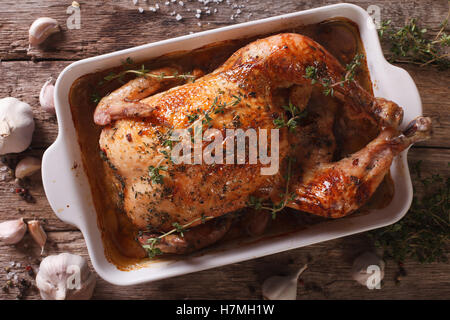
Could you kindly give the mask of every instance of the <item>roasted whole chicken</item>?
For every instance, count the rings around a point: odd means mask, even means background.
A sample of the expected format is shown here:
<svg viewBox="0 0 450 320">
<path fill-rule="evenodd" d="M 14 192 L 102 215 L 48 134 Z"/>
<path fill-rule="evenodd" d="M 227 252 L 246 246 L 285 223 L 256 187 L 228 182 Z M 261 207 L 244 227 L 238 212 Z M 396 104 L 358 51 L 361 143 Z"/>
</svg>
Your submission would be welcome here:
<svg viewBox="0 0 450 320">
<path fill-rule="evenodd" d="M 211 73 L 205 75 L 199 70 L 194 70 L 187 76 L 180 67 L 171 65 L 157 70 L 151 70 L 124 85 L 101 100 L 94 113 L 94 122 L 103 128 L 99 142 L 102 153 L 114 176 L 120 196 L 122 209 L 141 232 L 140 241 L 144 244 L 163 232 L 170 233 L 153 243 L 163 253 L 186 253 L 212 244 L 225 235 L 234 217 L 228 214 L 252 206 L 248 219 L 256 223 L 253 229 L 262 229 L 268 218 L 266 203 L 281 204 L 277 207 L 288 207 L 328 218 L 340 218 L 352 213 L 366 203 L 386 175 L 395 156 L 412 144 L 428 138 L 431 133 L 431 120 L 425 117 L 417 117 L 401 132 L 399 128 L 404 111 L 394 102 L 374 97 L 348 76 L 348 70 L 320 45 L 308 37 L 291 33 L 284 33 L 257 40 L 236 51 L 225 63 Z M 226 129 L 279 129 L 279 169 L 274 175 L 261 174 L 262 164 L 174 164 L 167 155 L 174 143 L 166 137 L 175 129 L 192 128 L 192 120 L 202 120 L 203 127 L 219 129 L 225 135 Z M 337 130 L 356 135 L 366 134 L 350 123 L 370 123 L 376 130 L 375 138 L 358 151 L 337 159 Z M 190 227 L 181 235 L 171 231 L 176 226 Z M 207 148 L 208 142 L 203 141 L 203 148 Z"/>
</svg>

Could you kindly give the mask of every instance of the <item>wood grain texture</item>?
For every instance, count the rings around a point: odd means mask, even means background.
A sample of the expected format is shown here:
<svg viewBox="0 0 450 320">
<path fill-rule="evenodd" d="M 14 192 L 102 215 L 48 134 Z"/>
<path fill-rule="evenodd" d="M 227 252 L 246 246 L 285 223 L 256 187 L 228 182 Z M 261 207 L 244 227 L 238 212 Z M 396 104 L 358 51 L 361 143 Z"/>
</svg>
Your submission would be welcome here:
<svg viewBox="0 0 450 320">
<path fill-rule="evenodd" d="M 78 1 L 81 5 L 81 30 L 68 30 L 66 26 L 66 9 L 70 2 L 55 1 L 17 1 L 5 0 L 0 9 L 0 74 L 2 78 L 0 97 L 13 96 L 27 102 L 32 106 L 37 125 L 31 148 L 23 153 L 9 158 L 13 163 L 26 155 L 41 156 L 45 150 L 56 138 L 58 132 L 56 118 L 47 114 L 39 109 L 38 97 L 41 86 L 49 76 L 55 77 L 72 61 L 138 45 L 232 24 L 339 2 L 322 0 L 314 1 L 283 0 L 278 2 L 251 0 L 238 2 L 245 5 L 240 16 L 233 21 L 229 17 L 237 10 L 221 4 L 216 14 L 196 19 L 193 12 L 183 14 L 183 20 L 179 22 L 169 13 L 175 10 L 186 13 L 186 8 L 199 9 L 198 1 L 185 1 L 185 10 L 173 6 L 165 7 L 161 1 L 147 1 L 151 4 L 159 2 L 162 8 L 159 13 L 144 12 L 140 14 L 130 1 Z M 98 278 L 94 299 L 261 299 L 261 282 L 269 276 L 297 268 L 312 258 L 303 278 L 305 285 L 298 288 L 298 299 L 330 298 L 334 299 L 450 299 L 450 265 L 442 263 L 422 265 L 412 261 L 404 261 L 408 276 L 397 286 L 393 280 L 398 267 L 388 262 L 385 280 L 381 290 L 368 290 L 350 279 L 351 264 L 355 255 L 371 247 L 364 235 L 356 235 L 253 260 L 143 285 L 127 287 L 115 287 Z M 432 139 L 410 149 L 408 158 L 411 165 L 422 159 L 422 172 L 450 177 L 450 104 L 449 100 L 450 71 L 442 72 L 430 67 L 399 65 L 408 71 L 415 80 L 421 95 L 425 114 L 433 118 L 435 131 Z M 47 202 L 39 175 L 35 175 L 26 184 L 37 203 L 28 204 L 14 193 L 15 185 L 13 181 L 0 181 L 0 221 L 23 217 L 27 219 L 43 219 L 49 239 L 45 254 L 68 252 L 80 254 L 87 257 L 86 245 L 80 232 L 56 218 Z M 437 33 L 439 24 L 446 16 L 449 6 L 447 0 L 402 1 L 349 1 L 366 9 L 370 5 L 378 5 L 381 9 L 381 20 L 392 20 L 394 25 L 401 26 L 407 17 L 419 17 L 422 26 Z M 25 272 L 24 266 L 29 264 L 36 268 L 40 259 L 39 250 L 28 234 L 22 242 L 14 246 L 2 246 L 0 252 L 0 287 L 6 280 L 5 268 L 11 261 L 20 262 L 23 266 L 11 268 L 22 277 L 32 280 Z M 39 16 L 52 16 L 61 23 L 62 33 L 53 36 L 47 44 L 28 52 L 27 31 L 32 21 Z M 0 299 L 14 299 L 18 289 L 13 288 L 6 292 L 0 291 Z M 32 289 L 25 299 L 39 299 L 38 291 Z M 418 193 L 422 190 L 419 181 L 412 181 Z M 203 26 L 196 26 L 199 20 Z"/>
<path fill-rule="evenodd" d="M 71 2 L 53 0 L 45 1 L 45 5 L 39 1 L 2 1 L 0 16 L 1 25 L 0 52 L 0 60 L 32 59 L 30 58 L 70 60 L 89 57 L 156 41 L 233 24 L 337 3 L 342 1 L 318 0 L 297 1 L 293 0 L 271 1 L 260 1 L 256 0 L 242 1 L 231 0 L 231 4 L 243 4 L 242 13 L 232 21 L 231 17 L 236 10 L 225 3 L 218 5 L 209 4 L 210 8 L 218 8 L 218 13 L 209 15 L 203 14 L 201 19 L 195 18 L 195 10 L 204 7 L 196 1 L 184 1 L 185 6 L 181 7 L 177 4 L 165 5 L 163 0 L 147 2 L 160 4 L 161 9 L 156 14 L 147 10 L 140 14 L 131 0 L 101 1 L 78 1 L 81 6 L 81 29 L 68 29 L 66 22 L 69 16 L 65 11 Z M 381 20 L 392 20 L 394 24 L 401 25 L 406 18 L 418 17 L 424 27 L 437 32 L 440 24 L 446 17 L 448 6 L 448 0 L 392 1 L 384 0 L 372 1 L 368 0 L 348 1 L 366 9 L 371 5 L 378 5 L 381 10 Z M 53 36 L 42 48 L 34 49 L 27 53 L 28 45 L 28 28 L 35 19 L 42 16 L 54 17 L 60 24 L 62 32 Z M 183 15 L 182 21 L 176 21 L 175 17 L 169 14 L 174 11 Z M 142 7 L 147 9 L 147 7 L 142 0 Z M 202 27 L 198 26 L 196 22 L 202 22 Z M 192 12 L 187 12 L 188 7 Z"/>
</svg>

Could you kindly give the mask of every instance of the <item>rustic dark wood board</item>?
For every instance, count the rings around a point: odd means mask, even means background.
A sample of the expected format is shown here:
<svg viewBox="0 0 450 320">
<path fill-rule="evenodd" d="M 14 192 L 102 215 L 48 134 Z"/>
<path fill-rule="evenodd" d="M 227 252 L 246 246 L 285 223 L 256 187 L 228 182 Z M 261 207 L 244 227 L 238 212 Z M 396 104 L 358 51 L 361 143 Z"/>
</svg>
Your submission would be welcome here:
<svg viewBox="0 0 450 320">
<path fill-rule="evenodd" d="M 197 26 L 198 20 L 190 13 L 183 14 L 183 20 L 179 22 L 169 14 L 175 7 L 165 8 L 164 1 L 148 1 L 150 5 L 159 2 L 162 7 L 160 13 L 152 13 L 147 10 L 141 15 L 131 1 L 78 1 L 81 5 L 81 30 L 68 30 L 66 26 L 66 8 L 71 3 L 52 0 L 44 3 L 39 1 L 3 1 L 0 10 L 0 74 L 3 80 L 0 89 L 0 97 L 13 96 L 32 104 L 37 126 L 30 150 L 11 159 L 19 159 L 25 155 L 40 156 L 55 139 L 58 133 L 56 118 L 38 110 L 38 97 L 41 86 L 49 76 L 57 77 L 60 71 L 72 61 L 142 44 L 218 27 L 339 2 L 335 1 L 301 1 L 289 0 L 273 2 L 251 0 L 238 2 L 245 5 L 240 16 L 233 21 L 229 19 L 234 10 L 224 5 L 216 6 L 219 10 L 217 14 L 201 17 L 202 27 Z M 312 290 L 299 287 L 298 299 L 328 298 L 333 299 L 406 299 L 450 299 L 450 265 L 443 263 L 422 265 L 410 260 L 404 262 L 409 275 L 397 286 L 393 279 L 398 267 L 388 262 L 385 281 L 381 290 L 370 291 L 352 281 L 349 275 L 352 259 L 369 245 L 364 235 L 356 235 L 254 260 L 143 285 L 118 288 L 99 279 L 94 295 L 95 299 L 187 299 L 218 299 L 222 298 L 261 299 L 261 283 L 268 276 L 302 266 L 310 256 L 313 260 L 304 276 L 305 285 L 317 284 L 322 290 Z M 412 75 L 420 91 L 425 114 L 433 118 L 435 131 L 432 139 L 411 149 L 408 158 L 411 165 L 422 159 L 422 171 L 450 176 L 450 104 L 449 99 L 450 71 L 442 72 L 430 67 L 400 65 Z M 19 217 L 44 219 L 49 241 L 45 254 L 70 252 L 88 256 L 85 243 L 80 232 L 56 218 L 47 202 L 39 176 L 34 176 L 28 184 L 36 203 L 29 205 L 12 192 L 13 182 L 0 182 L 0 221 Z M 419 17 L 422 26 L 436 33 L 439 28 L 439 24 L 446 16 L 449 6 L 447 0 L 403 1 L 376 1 L 348 1 L 357 4 L 365 9 L 370 5 L 378 5 L 381 9 L 381 20 L 393 20 L 394 25 L 401 25 L 408 17 Z M 4 246 L 0 251 L 0 285 L 6 278 L 5 268 L 12 261 L 20 262 L 22 267 L 14 269 L 26 278 L 23 266 L 29 263 L 34 267 L 38 266 L 39 250 L 27 235 L 22 242 L 15 246 Z M 52 37 L 50 44 L 28 52 L 27 31 L 33 20 L 41 16 L 52 16 L 60 22 L 63 32 Z M 0 292 L 0 299 L 14 299 L 17 291 L 13 289 L 8 293 Z M 196 1 L 185 1 L 185 7 L 195 9 L 199 7 Z M 32 290 L 25 298 L 38 300 L 39 294 Z M 413 181 L 417 194 L 421 192 L 421 183 Z"/>
</svg>

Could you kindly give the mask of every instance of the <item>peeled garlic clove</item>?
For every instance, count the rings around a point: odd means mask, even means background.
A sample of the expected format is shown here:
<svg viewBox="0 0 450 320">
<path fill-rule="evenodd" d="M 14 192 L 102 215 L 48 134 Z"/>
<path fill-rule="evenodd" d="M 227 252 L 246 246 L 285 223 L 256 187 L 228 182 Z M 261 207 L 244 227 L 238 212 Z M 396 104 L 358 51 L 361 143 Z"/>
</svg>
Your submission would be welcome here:
<svg viewBox="0 0 450 320">
<path fill-rule="evenodd" d="M 30 176 L 41 169 L 41 160 L 33 157 L 27 157 L 23 159 L 17 164 L 15 171 L 15 174 L 16 178 L 22 179 L 28 176 Z"/>
<path fill-rule="evenodd" d="M 27 229 L 27 225 L 22 218 L 15 220 L 7 221 L 0 223 L 0 240 L 7 244 L 15 244 L 21 241 Z"/>
<path fill-rule="evenodd" d="M 11 153 L 18 153 L 23 151 L 28 148 L 31 143 L 32 137 L 35 127 L 32 109 L 28 104 L 12 97 L 7 97 L 0 100 L 0 155 Z"/>
<path fill-rule="evenodd" d="M 46 241 L 47 240 L 47 236 L 40 222 L 36 220 L 28 221 L 28 225 L 29 231 L 32 237 L 35 241 L 41 248 L 41 254 L 43 253 Z"/>
<path fill-rule="evenodd" d="M 59 31 L 59 27 L 58 23 L 55 19 L 46 17 L 41 17 L 34 21 L 30 27 L 29 32 L 29 42 L 31 46 L 37 46 L 46 40 L 50 35 Z"/>
<path fill-rule="evenodd" d="M 299 276 L 307 269 L 307 264 L 300 269 L 297 273 L 286 276 L 274 276 L 269 278 L 263 283 L 262 290 L 263 298 L 270 300 L 296 300 L 297 294 L 297 285 Z"/>
<path fill-rule="evenodd" d="M 53 79 L 50 79 L 45 82 L 40 92 L 39 98 L 40 104 L 43 110 L 49 113 L 54 114 L 55 114 L 54 97 L 54 90 Z"/>
<path fill-rule="evenodd" d="M 86 259 L 80 256 L 67 253 L 49 256 L 42 260 L 36 279 L 36 285 L 40 292 L 42 299 L 49 300 L 86 300 L 91 298 L 95 287 L 96 281 L 95 275 L 89 269 Z"/>
<path fill-rule="evenodd" d="M 365 252 L 356 258 L 353 264 L 352 269 L 352 278 L 359 283 L 364 286 L 370 287 L 370 288 L 378 285 L 384 277 L 385 262 L 381 259 L 375 254 L 371 252 Z M 377 283 L 368 283 L 369 279 L 373 280 L 377 280 L 371 278 L 377 268 L 380 270 L 379 276 Z M 371 271 L 371 269 L 375 269 Z"/>
</svg>

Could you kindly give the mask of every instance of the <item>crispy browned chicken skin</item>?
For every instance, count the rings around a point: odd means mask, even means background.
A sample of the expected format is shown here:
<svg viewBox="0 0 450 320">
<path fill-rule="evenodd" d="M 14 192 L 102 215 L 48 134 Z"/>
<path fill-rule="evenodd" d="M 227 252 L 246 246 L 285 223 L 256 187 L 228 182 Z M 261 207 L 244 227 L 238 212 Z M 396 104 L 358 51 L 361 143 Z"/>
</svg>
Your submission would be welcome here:
<svg viewBox="0 0 450 320">
<path fill-rule="evenodd" d="M 309 38 L 298 34 L 285 33 L 255 41 L 237 51 L 218 69 L 191 82 L 178 78 L 138 77 L 101 100 L 94 114 L 94 123 L 104 126 L 100 139 L 100 146 L 114 171 L 123 199 L 123 209 L 135 225 L 142 230 L 168 231 L 173 228 L 173 223 L 185 224 L 195 220 L 192 226 L 200 224 L 202 216 L 217 217 L 247 207 L 250 195 L 279 202 L 279 193 L 285 190 L 288 157 L 295 158 L 294 169 L 288 189 L 296 195 L 286 203 L 288 207 L 327 217 L 340 218 L 360 208 L 372 195 L 388 171 L 393 158 L 412 143 L 428 138 L 431 131 L 430 118 L 418 117 L 403 134 L 398 128 L 403 116 L 403 110 L 394 103 L 381 98 L 375 98 L 354 81 L 342 81 L 346 71 L 339 62 L 320 45 Z M 207 112 L 213 103 L 227 103 L 222 113 L 213 114 L 210 126 L 222 131 L 225 137 L 225 129 L 275 129 L 274 119 L 284 113 L 282 107 L 288 99 L 301 110 L 306 109 L 309 99 L 321 99 L 322 91 L 321 80 L 313 84 L 306 72 L 308 67 L 315 67 L 317 79 L 328 79 L 335 92 L 333 96 L 343 102 L 347 114 L 376 123 L 379 128 L 379 136 L 361 150 L 337 162 L 332 162 L 336 147 L 333 126 L 338 109 L 331 102 L 309 111 L 318 115 L 316 121 L 298 126 L 294 134 L 284 128 L 280 130 L 280 171 L 274 175 L 260 174 L 261 164 L 175 165 L 164 159 L 164 137 L 169 130 L 190 127 L 189 115 Z M 202 226 L 199 243 L 207 245 L 222 237 L 229 223 L 220 223 L 220 232 L 209 232 Z M 180 238 L 166 238 L 160 248 L 177 253 L 169 241 L 181 252 L 187 252 L 187 239 L 196 237 L 189 236 L 179 245 Z M 167 166 L 167 171 L 160 171 L 164 183 L 155 183 L 149 179 L 149 167 Z M 175 67 L 167 67 L 150 73 L 172 75 L 180 71 Z M 217 228 L 210 220 L 211 230 Z M 320 137 L 328 137 L 322 144 Z M 191 245 L 196 249 L 205 245 Z"/>
</svg>

